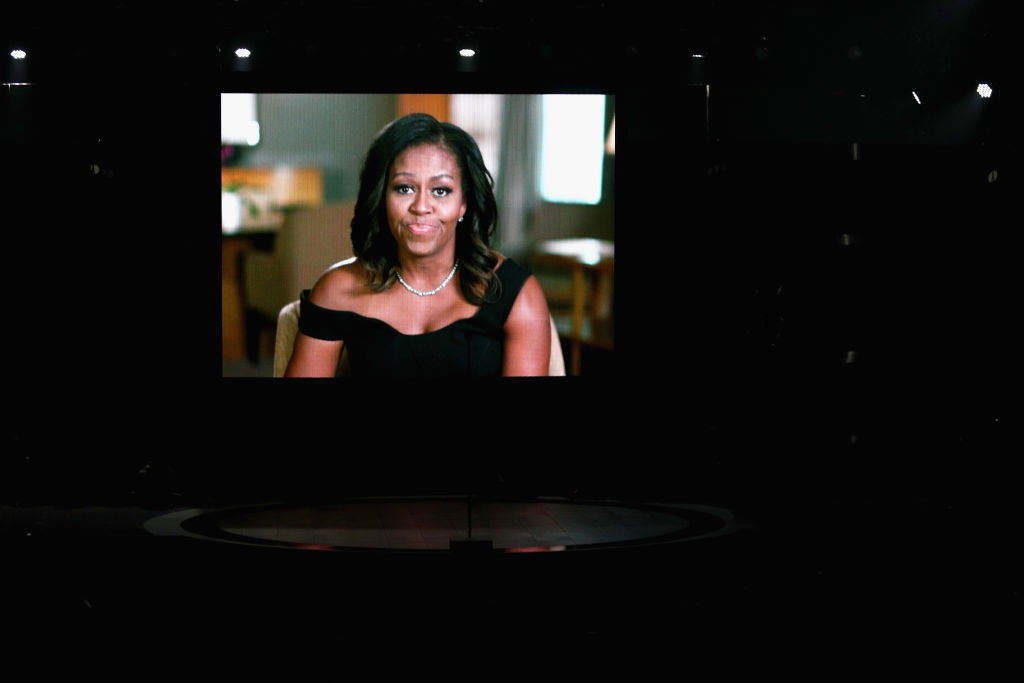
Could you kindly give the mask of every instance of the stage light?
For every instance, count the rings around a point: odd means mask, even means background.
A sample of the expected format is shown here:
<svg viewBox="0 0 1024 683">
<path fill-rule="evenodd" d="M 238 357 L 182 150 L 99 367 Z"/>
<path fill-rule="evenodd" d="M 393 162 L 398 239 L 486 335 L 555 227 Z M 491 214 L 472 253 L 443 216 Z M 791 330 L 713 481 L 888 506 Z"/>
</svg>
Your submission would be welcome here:
<svg viewBox="0 0 1024 683">
<path fill-rule="evenodd" d="M 988 84 L 982 83 L 977 86 L 977 92 L 981 97 L 986 99 L 991 97 L 993 90 Z"/>
<path fill-rule="evenodd" d="M 17 60 L 21 60 L 26 58 L 27 54 L 24 50 L 19 49 L 15 49 L 10 52 L 11 57 Z"/>
<path fill-rule="evenodd" d="M 477 43 L 475 39 L 469 38 L 464 38 L 459 41 L 462 46 L 457 50 L 460 57 L 457 61 L 456 67 L 459 71 L 468 73 L 476 71 L 480 67 L 477 57 Z"/>
<path fill-rule="evenodd" d="M 236 56 L 242 59 L 248 59 L 251 55 L 251 51 L 246 48 L 240 48 L 235 51 Z"/>
<path fill-rule="evenodd" d="M 914 91 L 912 91 L 912 95 L 914 99 L 919 105 L 922 104 L 921 100 L 917 93 Z"/>
</svg>

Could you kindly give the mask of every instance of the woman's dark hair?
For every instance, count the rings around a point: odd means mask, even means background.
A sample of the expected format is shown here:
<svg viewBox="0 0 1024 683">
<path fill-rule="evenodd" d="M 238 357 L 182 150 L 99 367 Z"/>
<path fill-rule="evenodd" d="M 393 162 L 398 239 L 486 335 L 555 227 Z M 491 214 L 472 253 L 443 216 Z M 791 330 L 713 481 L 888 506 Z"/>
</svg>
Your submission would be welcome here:
<svg viewBox="0 0 1024 683">
<path fill-rule="evenodd" d="M 456 256 L 460 262 L 460 280 L 463 294 L 473 305 L 480 305 L 498 283 L 493 270 L 497 260 L 489 246 L 497 222 L 497 208 L 493 190 L 493 178 L 486 168 L 477 144 L 469 134 L 454 124 L 442 122 L 427 114 L 410 114 L 392 122 L 374 138 L 364 161 L 360 178 L 360 187 L 351 224 L 351 236 L 354 253 L 360 260 L 370 275 L 369 286 L 375 291 L 387 290 L 396 282 L 399 265 L 397 245 L 388 225 L 386 205 L 388 176 L 394 159 L 406 149 L 425 144 L 434 144 L 450 152 L 459 164 L 466 207 L 464 219 L 456 227 Z"/>
</svg>

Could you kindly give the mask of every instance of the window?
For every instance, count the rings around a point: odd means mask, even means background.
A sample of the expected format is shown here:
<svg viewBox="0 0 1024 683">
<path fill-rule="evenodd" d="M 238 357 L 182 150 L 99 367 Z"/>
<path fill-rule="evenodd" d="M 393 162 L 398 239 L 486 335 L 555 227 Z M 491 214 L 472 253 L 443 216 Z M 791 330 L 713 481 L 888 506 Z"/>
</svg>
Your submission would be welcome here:
<svg viewBox="0 0 1024 683">
<path fill-rule="evenodd" d="M 259 143 L 260 137 L 260 129 L 257 117 L 256 95 L 243 93 L 221 93 L 221 140 L 223 145 L 244 145 L 253 146 Z"/>
<path fill-rule="evenodd" d="M 550 202 L 588 204 L 592 205 L 600 202 L 602 194 L 603 165 L 606 146 L 605 127 L 605 95 L 543 95 L 542 108 L 540 186 L 541 198 Z"/>
</svg>

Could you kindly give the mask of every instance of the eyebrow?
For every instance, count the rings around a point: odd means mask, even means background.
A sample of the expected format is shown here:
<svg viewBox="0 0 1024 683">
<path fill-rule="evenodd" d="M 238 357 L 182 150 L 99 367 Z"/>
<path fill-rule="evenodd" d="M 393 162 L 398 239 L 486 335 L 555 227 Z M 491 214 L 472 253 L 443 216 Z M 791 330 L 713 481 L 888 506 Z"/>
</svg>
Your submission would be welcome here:
<svg viewBox="0 0 1024 683">
<path fill-rule="evenodd" d="M 431 176 L 430 181 L 438 180 L 443 178 L 447 178 L 451 180 L 455 180 L 453 176 L 446 173 Z M 417 174 L 410 172 L 399 171 L 394 174 L 396 178 L 399 176 L 409 176 L 414 178 L 418 178 Z"/>
</svg>

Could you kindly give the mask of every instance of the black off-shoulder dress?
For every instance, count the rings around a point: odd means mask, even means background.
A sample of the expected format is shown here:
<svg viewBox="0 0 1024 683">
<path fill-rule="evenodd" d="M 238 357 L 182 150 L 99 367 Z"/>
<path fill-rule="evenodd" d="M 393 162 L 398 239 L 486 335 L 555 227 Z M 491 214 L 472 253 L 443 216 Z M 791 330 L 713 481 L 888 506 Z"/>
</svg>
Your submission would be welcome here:
<svg viewBox="0 0 1024 683">
<path fill-rule="evenodd" d="M 344 340 L 353 377 L 389 377 L 416 378 L 500 376 L 502 371 L 504 332 L 504 324 L 519 293 L 531 273 L 512 259 L 505 259 L 495 272 L 501 283 L 498 299 L 486 301 L 475 314 L 428 333 L 409 335 L 401 333 L 383 321 L 351 312 L 320 307 L 309 300 L 309 290 L 304 290 L 300 297 L 299 331 L 308 336 L 329 341 Z"/>
</svg>

